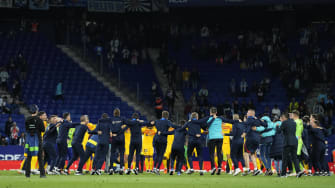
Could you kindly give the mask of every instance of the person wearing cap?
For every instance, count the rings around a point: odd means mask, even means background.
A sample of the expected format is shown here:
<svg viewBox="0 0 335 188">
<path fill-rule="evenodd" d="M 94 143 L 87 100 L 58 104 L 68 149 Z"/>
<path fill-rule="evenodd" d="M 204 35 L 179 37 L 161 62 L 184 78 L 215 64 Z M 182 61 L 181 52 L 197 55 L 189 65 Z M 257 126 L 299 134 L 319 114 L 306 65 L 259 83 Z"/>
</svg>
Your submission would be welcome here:
<svg viewBox="0 0 335 188">
<path fill-rule="evenodd" d="M 27 153 L 25 175 L 28 178 L 30 178 L 31 168 L 31 162 L 32 156 L 38 156 L 38 161 L 39 165 L 40 175 L 41 178 L 46 178 L 45 174 L 42 151 L 42 141 L 41 132 L 45 132 L 45 128 L 43 122 L 37 115 L 39 110 L 37 106 L 38 105 L 32 105 L 29 107 L 29 111 L 31 114 L 31 116 L 26 118 L 25 124 L 25 128 L 27 133 L 26 137 L 25 152 Z"/>
</svg>

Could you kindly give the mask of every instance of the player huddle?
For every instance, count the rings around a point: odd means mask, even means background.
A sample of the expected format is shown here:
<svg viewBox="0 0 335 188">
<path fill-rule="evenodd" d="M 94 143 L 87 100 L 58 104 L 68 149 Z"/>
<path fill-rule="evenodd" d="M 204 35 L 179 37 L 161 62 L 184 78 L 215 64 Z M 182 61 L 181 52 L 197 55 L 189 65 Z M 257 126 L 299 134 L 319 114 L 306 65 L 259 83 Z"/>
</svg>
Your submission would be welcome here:
<svg viewBox="0 0 335 188">
<path fill-rule="evenodd" d="M 314 168 L 314 175 L 330 175 L 328 166 L 325 156 L 327 131 L 321 127 L 316 114 L 300 119 L 298 110 L 290 114 L 284 113 L 279 117 L 271 119 L 267 114 L 258 119 L 255 115 L 255 111 L 250 109 L 242 121 L 238 114 L 234 114 L 232 120 L 217 115 L 217 109 L 213 106 L 208 117 L 198 119 L 198 114 L 194 111 L 187 122 L 182 121 L 177 125 L 168 120 L 170 114 L 163 110 L 161 119 L 154 121 L 144 121 L 139 119 L 139 113 L 134 113 L 130 119 L 122 118 L 120 110 L 115 108 L 111 117 L 105 112 L 96 125 L 90 124 L 88 115 L 82 115 L 78 123 L 72 122 L 70 113 L 64 113 L 62 118 L 52 114 L 47 121 L 46 112 L 39 112 L 35 104 L 30 110 L 32 115 L 26 119 L 27 142 L 25 146 L 26 159 L 23 166 L 26 177 L 30 177 L 31 160 L 33 156 L 38 156 L 40 175 L 45 178 L 45 167 L 48 162 L 47 174 L 70 174 L 70 168 L 74 161 L 79 160 L 79 165 L 74 175 L 83 175 L 83 168 L 85 164 L 87 168 L 92 165 L 91 175 L 101 175 L 103 166 L 105 162 L 105 172 L 111 174 L 137 174 L 143 171 L 145 164 L 147 172 L 159 175 L 161 164 L 165 165 L 165 171 L 171 175 L 176 174 L 180 175 L 184 166 L 188 175 L 195 172 L 193 166 L 193 154 L 198 158 L 200 176 L 204 174 L 203 165 L 203 148 L 206 144 L 209 150 L 211 166 L 210 173 L 220 175 L 222 171 L 222 162 L 225 157 L 227 161 L 226 171 L 230 171 L 234 176 L 241 174 L 244 176 L 250 174 L 256 176 L 264 172 L 260 169 L 265 169 L 265 175 L 270 176 L 275 172 L 281 177 L 285 177 L 295 171 L 296 176 L 311 175 Z M 69 145 L 72 146 L 72 157 L 65 166 Z M 73 134 L 68 134 L 72 127 L 76 129 Z M 253 165 L 253 172 L 249 168 L 250 159 Z M 275 168 L 271 165 L 274 160 Z M 73 138 L 69 144 L 69 137 Z M 289 172 L 285 172 L 288 167 Z"/>
</svg>

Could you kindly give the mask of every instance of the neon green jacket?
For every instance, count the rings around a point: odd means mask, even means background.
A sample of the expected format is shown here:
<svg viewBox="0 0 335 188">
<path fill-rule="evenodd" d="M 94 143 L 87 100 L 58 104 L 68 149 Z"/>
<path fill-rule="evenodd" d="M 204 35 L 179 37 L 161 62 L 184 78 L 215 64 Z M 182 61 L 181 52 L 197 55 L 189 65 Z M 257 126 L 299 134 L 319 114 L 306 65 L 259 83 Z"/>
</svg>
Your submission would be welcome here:
<svg viewBox="0 0 335 188">
<path fill-rule="evenodd" d="M 296 137 L 298 138 L 298 142 L 297 155 L 301 155 L 302 145 L 303 147 L 302 133 L 304 128 L 303 125 L 303 121 L 301 119 L 297 119 L 296 121 L 295 119 L 296 125 Z"/>
<path fill-rule="evenodd" d="M 68 136 L 69 140 L 67 140 L 68 148 L 71 148 L 72 146 L 71 142 L 72 144 L 73 135 L 75 131 L 75 128 L 71 128 L 70 127 Z"/>
</svg>

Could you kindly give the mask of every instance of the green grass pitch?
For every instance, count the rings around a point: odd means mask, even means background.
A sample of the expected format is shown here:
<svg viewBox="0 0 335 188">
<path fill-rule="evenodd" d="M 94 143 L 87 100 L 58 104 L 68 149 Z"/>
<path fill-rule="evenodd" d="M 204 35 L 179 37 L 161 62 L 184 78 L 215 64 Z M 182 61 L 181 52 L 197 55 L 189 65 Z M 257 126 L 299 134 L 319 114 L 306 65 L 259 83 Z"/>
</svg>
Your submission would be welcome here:
<svg viewBox="0 0 335 188">
<path fill-rule="evenodd" d="M 111 187 L 120 188 L 124 187 L 131 188 L 135 187 L 148 188 L 163 188 L 167 187 L 172 188 L 194 188 L 198 187 L 207 188 L 228 188 L 232 187 L 237 188 L 260 188 L 264 187 L 271 188 L 287 188 L 291 187 L 298 188 L 335 188 L 335 176 L 327 177 L 303 177 L 299 179 L 293 177 L 283 178 L 259 176 L 255 177 L 251 176 L 243 177 L 239 176 L 235 177 L 228 175 L 212 176 L 208 173 L 203 176 L 199 176 L 197 173 L 190 175 L 184 174 L 180 176 L 174 175 L 175 176 L 163 175 L 157 176 L 152 174 L 128 175 L 111 175 L 92 176 L 90 175 L 77 176 L 73 175 L 67 176 L 49 176 L 45 179 L 40 179 L 38 175 L 32 175 L 32 177 L 28 179 L 16 172 L 4 171 L 0 171 L 0 188 L 113 188 Z"/>
</svg>

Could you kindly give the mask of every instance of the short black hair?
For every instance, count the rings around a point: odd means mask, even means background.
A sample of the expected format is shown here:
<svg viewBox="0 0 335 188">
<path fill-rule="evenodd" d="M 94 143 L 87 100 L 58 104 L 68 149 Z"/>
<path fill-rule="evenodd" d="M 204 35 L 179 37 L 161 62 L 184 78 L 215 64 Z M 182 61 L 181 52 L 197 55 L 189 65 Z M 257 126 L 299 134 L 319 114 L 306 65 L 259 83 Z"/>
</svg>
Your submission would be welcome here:
<svg viewBox="0 0 335 188">
<path fill-rule="evenodd" d="M 65 119 L 71 114 L 69 112 L 65 112 L 64 114 L 63 112 L 63 119 Z"/>
<path fill-rule="evenodd" d="M 57 115 L 51 115 L 50 114 L 49 119 L 57 117 Z"/>
<path fill-rule="evenodd" d="M 211 107 L 210 109 L 210 113 L 216 114 L 217 112 L 217 108 L 215 107 Z"/>
<path fill-rule="evenodd" d="M 109 117 L 110 116 L 106 113 L 103 113 L 101 117 L 103 119 L 105 119 Z"/>
<path fill-rule="evenodd" d="M 281 117 L 286 117 L 284 118 L 289 119 L 289 114 L 286 112 L 285 112 L 281 114 Z"/>
<path fill-rule="evenodd" d="M 29 112 L 32 114 L 34 114 L 39 111 L 39 109 L 37 105 L 35 104 L 31 105 L 29 107 Z"/>
<path fill-rule="evenodd" d="M 319 120 L 315 120 L 314 123 L 318 126 L 320 126 L 320 121 Z"/>
<path fill-rule="evenodd" d="M 45 111 L 41 111 L 39 112 L 38 112 L 37 116 L 41 116 L 47 113 Z"/>
<path fill-rule="evenodd" d="M 309 116 L 304 116 L 302 119 L 304 123 L 306 123 L 310 121 L 310 120 Z"/>
</svg>

